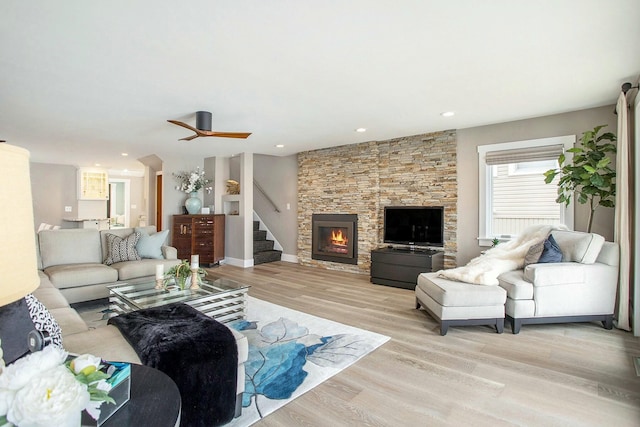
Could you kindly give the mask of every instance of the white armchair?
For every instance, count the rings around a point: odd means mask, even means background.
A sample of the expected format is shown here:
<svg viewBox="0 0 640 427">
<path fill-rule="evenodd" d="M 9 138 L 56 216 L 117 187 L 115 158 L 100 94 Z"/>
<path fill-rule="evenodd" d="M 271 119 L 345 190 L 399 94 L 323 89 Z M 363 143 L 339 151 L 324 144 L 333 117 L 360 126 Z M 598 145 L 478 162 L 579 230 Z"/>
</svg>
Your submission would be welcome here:
<svg viewBox="0 0 640 427">
<path fill-rule="evenodd" d="M 602 321 L 605 329 L 611 329 L 617 288 L 619 256 L 619 248 L 617 244 L 604 241 L 603 237 L 596 234 L 554 230 L 552 234 L 563 254 L 562 263 L 529 264 L 523 269 L 511 271 L 501 274 L 498 278 L 500 286 L 508 292 L 505 307 L 505 318 L 511 325 L 513 334 L 519 333 L 521 325 L 526 324 Z"/>
</svg>

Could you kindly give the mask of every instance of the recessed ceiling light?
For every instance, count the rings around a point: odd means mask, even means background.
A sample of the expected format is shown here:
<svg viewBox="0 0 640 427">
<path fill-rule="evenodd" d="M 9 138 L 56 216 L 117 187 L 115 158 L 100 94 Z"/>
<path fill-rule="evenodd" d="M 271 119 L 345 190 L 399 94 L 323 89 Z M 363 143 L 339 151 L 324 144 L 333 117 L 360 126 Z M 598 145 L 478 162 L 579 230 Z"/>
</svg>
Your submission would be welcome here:
<svg viewBox="0 0 640 427">
<path fill-rule="evenodd" d="M 101 166 L 101 164 L 99 163 L 95 163 L 96 168 L 97 167 Z"/>
<path fill-rule="evenodd" d="M 452 111 L 447 111 L 449 112 L 443 112 L 442 111 L 441 116 L 446 117 L 451 117 L 455 115 L 456 114 Z"/>
<path fill-rule="evenodd" d="M 121 155 L 125 157 L 128 156 L 128 153 L 123 153 L 125 152 L 121 153 Z"/>
<path fill-rule="evenodd" d="M 363 127 L 355 129 L 355 131 L 361 133 L 366 131 L 366 128 L 361 128 Z"/>
<path fill-rule="evenodd" d="M 284 146 L 284 144 L 278 144 L 274 146 L 277 148 L 283 148 Z"/>
</svg>

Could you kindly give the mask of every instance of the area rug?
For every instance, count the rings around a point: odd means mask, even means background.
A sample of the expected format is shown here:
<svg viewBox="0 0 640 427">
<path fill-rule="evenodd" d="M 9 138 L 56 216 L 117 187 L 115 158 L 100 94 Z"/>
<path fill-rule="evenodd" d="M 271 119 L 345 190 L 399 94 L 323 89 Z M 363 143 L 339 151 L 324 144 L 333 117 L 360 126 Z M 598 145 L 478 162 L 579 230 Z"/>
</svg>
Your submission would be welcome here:
<svg viewBox="0 0 640 427">
<path fill-rule="evenodd" d="M 251 425 L 340 372 L 388 341 L 389 337 L 290 309 L 248 296 L 247 305 L 247 318 L 227 324 L 247 336 L 249 343 L 249 355 L 244 367 L 246 371 L 242 415 L 226 425 L 232 427 L 245 427 Z M 106 302 L 76 305 L 79 314 L 94 327 L 105 325 L 110 314 Z"/>
<path fill-rule="evenodd" d="M 246 376 L 242 415 L 227 425 L 235 427 L 249 426 L 351 365 L 387 341 L 389 337 L 328 320 L 249 297 L 248 302 L 248 314 L 246 320 L 233 322 L 229 325 L 247 336 L 249 343 L 249 358 L 245 364 Z"/>
</svg>

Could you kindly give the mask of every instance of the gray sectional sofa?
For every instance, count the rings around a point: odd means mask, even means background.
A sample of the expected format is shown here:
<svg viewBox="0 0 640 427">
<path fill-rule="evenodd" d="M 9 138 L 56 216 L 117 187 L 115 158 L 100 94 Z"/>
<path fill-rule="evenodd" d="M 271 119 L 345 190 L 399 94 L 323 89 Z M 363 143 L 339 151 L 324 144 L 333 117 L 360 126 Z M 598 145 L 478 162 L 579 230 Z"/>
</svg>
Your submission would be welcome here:
<svg viewBox="0 0 640 427">
<path fill-rule="evenodd" d="M 44 230 L 38 233 L 40 286 L 32 293 L 47 309 L 60 327 L 64 349 L 75 354 L 92 354 L 107 360 L 140 363 L 140 358 L 115 326 L 109 325 L 94 328 L 90 328 L 70 304 L 109 297 L 108 285 L 120 282 L 137 283 L 155 279 L 155 266 L 160 263 L 165 264 L 165 271 L 179 262 L 176 249 L 169 246 L 158 247 L 163 257 L 117 262 L 107 266 L 103 262 L 107 256 L 106 233 L 112 233 L 124 238 L 135 231 L 130 228 L 100 231 L 87 229 Z M 232 328 L 229 328 L 236 339 L 238 358 L 236 416 L 241 413 L 241 397 L 245 387 L 245 370 L 244 365 L 248 356 L 248 343 L 246 337 Z M 152 235 L 155 231 L 155 227 L 143 227 L 142 231 Z"/>
<path fill-rule="evenodd" d="M 128 343 L 115 326 L 108 325 L 90 329 L 86 323 L 64 297 L 60 290 L 55 287 L 44 272 L 40 271 L 40 286 L 32 293 L 47 309 L 60 327 L 62 334 L 62 342 L 64 347 L 68 352 L 76 354 L 90 354 L 98 356 L 104 360 L 119 361 L 141 364 L 141 362 L 135 351 Z M 245 369 L 244 364 L 248 357 L 248 342 L 246 336 L 229 327 L 235 338 L 238 351 L 238 366 L 236 392 L 236 417 L 241 414 L 242 394 L 245 388 Z"/>
<path fill-rule="evenodd" d="M 136 229 L 124 228 L 107 230 L 87 229 L 64 229 L 39 231 L 37 237 L 39 260 L 39 267 L 55 287 L 59 290 L 70 304 L 109 297 L 107 285 L 115 284 L 119 282 L 136 283 L 155 280 L 155 265 L 164 263 L 165 271 L 181 262 L 177 258 L 177 250 L 170 246 L 163 245 L 159 248 L 163 258 L 143 258 L 139 260 L 116 262 L 110 265 L 103 263 L 108 256 L 107 234 L 112 234 L 124 238 L 130 235 L 137 230 L 152 236 L 156 231 L 155 225 Z"/>
</svg>

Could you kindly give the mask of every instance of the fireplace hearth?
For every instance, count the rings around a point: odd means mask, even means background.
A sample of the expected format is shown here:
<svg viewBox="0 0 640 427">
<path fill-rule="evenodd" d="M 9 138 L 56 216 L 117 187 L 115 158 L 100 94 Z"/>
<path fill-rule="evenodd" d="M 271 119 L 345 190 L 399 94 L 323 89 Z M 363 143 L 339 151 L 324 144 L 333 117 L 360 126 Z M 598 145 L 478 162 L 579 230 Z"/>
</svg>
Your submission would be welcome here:
<svg viewBox="0 0 640 427">
<path fill-rule="evenodd" d="M 357 215 L 353 214 L 312 214 L 312 259 L 349 264 L 357 264 Z"/>
</svg>

